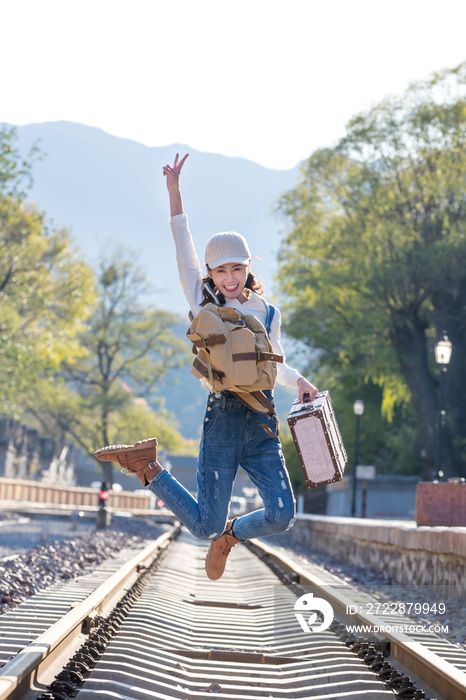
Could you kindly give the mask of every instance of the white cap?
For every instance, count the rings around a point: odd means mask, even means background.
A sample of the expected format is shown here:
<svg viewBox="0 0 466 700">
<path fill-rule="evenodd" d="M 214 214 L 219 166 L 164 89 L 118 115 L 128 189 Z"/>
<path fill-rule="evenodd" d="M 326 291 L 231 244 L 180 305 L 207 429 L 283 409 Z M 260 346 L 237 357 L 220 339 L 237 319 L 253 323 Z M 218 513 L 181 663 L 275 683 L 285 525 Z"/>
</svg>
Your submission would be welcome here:
<svg viewBox="0 0 466 700">
<path fill-rule="evenodd" d="M 234 232 L 222 232 L 214 235 L 208 240 L 205 249 L 205 263 L 212 269 L 228 263 L 237 263 L 245 265 L 249 264 L 251 258 L 251 254 L 246 240 L 241 234 Z"/>
</svg>

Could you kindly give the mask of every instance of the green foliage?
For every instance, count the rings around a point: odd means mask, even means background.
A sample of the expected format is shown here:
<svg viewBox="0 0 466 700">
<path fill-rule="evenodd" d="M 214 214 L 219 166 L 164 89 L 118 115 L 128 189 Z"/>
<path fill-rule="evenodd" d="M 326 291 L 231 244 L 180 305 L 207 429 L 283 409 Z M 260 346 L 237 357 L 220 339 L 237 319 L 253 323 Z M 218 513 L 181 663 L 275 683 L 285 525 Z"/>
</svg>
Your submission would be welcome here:
<svg viewBox="0 0 466 700">
<path fill-rule="evenodd" d="M 0 319 L 0 406 L 3 411 L 14 413 L 21 410 L 27 397 L 44 378 L 51 381 L 61 362 L 66 357 L 72 359 L 84 352 L 75 338 L 88 317 L 95 298 L 93 272 L 79 257 L 77 250 L 72 246 L 66 229 L 49 232 L 44 221 L 44 215 L 31 206 L 26 207 L 23 201 L 32 182 L 31 170 L 34 157 L 40 153 L 35 144 L 26 159 L 21 159 L 18 151 L 15 147 L 16 133 L 14 128 L 3 125 L 0 129 L 0 300 L 2 311 Z"/>
<path fill-rule="evenodd" d="M 36 394 L 33 401 L 29 402 L 28 411 L 34 418 L 36 423 L 45 434 L 59 435 L 67 435 L 87 453 L 91 454 L 102 443 L 100 416 L 89 396 L 84 396 L 73 390 L 61 379 L 54 382 L 52 386 L 44 382 L 42 386 L 36 384 Z M 112 442 L 132 444 L 143 438 L 157 436 L 160 448 L 179 454 L 196 455 L 198 451 L 198 440 L 185 440 L 177 429 L 170 415 L 161 408 L 155 413 L 143 399 L 134 397 L 127 391 L 123 391 L 119 397 L 116 391 L 107 403 L 109 410 L 108 422 Z"/>
<path fill-rule="evenodd" d="M 400 409 L 410 407 L 416 413 L 418 457 L 431 467 L 435 457 L 436 380 L 432 352 L 435 334 L 445 327 L 451 335 L 458 330 L 459 312 L 466 306 L 466 148 L 466 63 L 457 68 L 436 74 L 430 80 L 411 86 L 404 96 L 387 99 L 364 114 L 357 115 L 348 123 L 346 136 L 334 148 L 316 151 L 303 167 L 301 181 L 280 202 L 281 211 L 292 220 L 292 228 L 284 240 L 280 254 L 280 285 L 287 301 L 287 333 L 302 340 L 312 351 L 312 368 L 325 378 L 334 378 L 335 391 L 344 395 L 344 386 L 360 387 L 350 400 L 350 404 L 365 386 L 375 385 L 383 390 L 379 407 L 388 421 L 400 420 Z M 455 341 L 457 348 L 465 348 L 465 335 Z M 383 451 L 383 444 L 374 454 L 374 458 Z"/>
<path fill-rule="evenodd" d="M 114 252 L 114 260 L 102 260 L 99 278 L 99 298 L 93 314 L 80 340 L 89 353 L 86 360 L 75 363 L 67 362 L 67 370 L 72 380 L 82 386 L 87 386 L 90 392 L 93 386 L 106 395 L 115 389 L 115 400 L 124 402 L 122 382 L 129 382 L 136 395 L 150 396 L 168 370 L 185 362 L 186 346 L 174 336 L 171 326 L 178 320 L 169 312 L 147 308 L 140 300 L 147 291 L 145 278 L 134 263 L 130 261 L 131 252 L 119 249 Z"/>
<path fill-rule="evenodd" d="M 185 345 L 175 336 L 171 328 L 177 318 L 167 312 L 148 308 L 139 300 L 146 289 L 144 277 L 134 263 L 124 258 L 124 250 L 115 251 L 114 260 L 102 262 L 99 283 L 93 300 L 95 304 L 85 313 L 89 317 L 86 323 L 79 316 L 71 334 L 72 348 L 56 338 L 59 319 L 51 317 L 52 328 L 47 330 L 48 372 L 42 371 L 31 384 L 30 372 L 16 362 L 15 367 L 24 373 L 21 384 L 11 388 L 19 406 L 32 415 L 47 434 L 69 435 L 85 452 L 91 453 L 104 444 L 132 442 L 153 435 L 157 436 L 161 447 L 181 453 L 195 454 L 196 441 L 185 441 L 170 420 L 170 416 L 160 409 L 154 414 L 145 397 L 154 399 L 154 391 L 172 367 L 178 367 L 186 362 Z M 70 320 L 69 312 L 75 307 L 64 299 L 64 319 Z M 107 481 L 111 482 L 111 465 L 105 463 Z M 93 279 L 82 278 L 88 290 L 93 288 Z M 54 299 L 56 293 L 52 286 L 49 298 Z M 61 302 L 57 300 L 54 310 L 60 309 Z"/>
<path fill-rule="evenodd" d="M 147 399 L 155 399 L 155 390 L 169 371 L 186 363 L 187 353 L 185 344 L 176 337 L 171 327 L 178 319 L 168 312 L 148 308 L 140 301 L 147 289 L 145 277 L 131 260 L 131 252 L 119 248 L 111 258 L 101 261 L 98 290 L 98 301 L 86 329 L 79 337 L 80 344 L 86 348 L 87 355 L 62 363 L 62 375 L 80 397 L 80 412 L 75 418 L 76 432 L 90 453 L 99 446 L 127 442 L 130 437 L 138 440 L 147 437 L 144 430 L 161 430 L 160 445 L 171 449 L 176 445 L 182 450 L 183 441 L 177 431 L 169 426 L 167 419 L 153 414 L 147 404 Z M 89 416 L 85 430 L 82 422 L 83 416 Z M 68 424 L 73 427 L 73 418 L 68 416 Z M 192 450 L 192 445 L 186 444 L 185 449 Z M 106 480 L 111 481 L 111 476 L 107 473 Z"/>
<path fill-rule="evenodd" d="M 65 358 L 72 359 L 81 355 L 84 351 L 75 337 L 83 328 L 95 299 L 93 272 L 78 256 L 76 249 L 72 247 L 66 230 L 47 232 L 42 215 L 32 208 L 27 208 L 17 199 L 9 195 L 0 194 L 0 299 L 2 310 L 0 325 L 0 404 L 5 411 L 15 410 L 19 395 L 24 397 L 40 377 L 48 376 L 51 380 Z"/>
<path fill-rule="evenodd" d="M 416 425 L 415 416 L 410 405 L 403 404 L 395 407 L 389 423 L 381 411 L 382 397 L 382 388 L 369 381 L 361 386 L 358 381 L 351 373 L 343 373 L 335 384 L 331 377 L 322 377 L 323 385 L 330 390 L 333 405 L 348 456 L 347 474 L 354 470 L 356 422 L 353 406 L 355 398 L 364 400 L 364 412 L 360 420 L 359 464 L 374 465 L 378 474 L 408 474 L 416 471 L 417 465 L 414 444 L 416 433 Z"/>
<path fill-rule="evenodd" d="M 22 420 L 32 420 L 46 434 L 71 437 L 84 451 L 91 453 L 101 445 L 116 442 L 131 442 L 156 434 L 161 447 L 186 454 L 195 454 L 197 442 L 184 440 L 164 410 L 152 411 L 145 397 L 157 404 L 156 389 L 170 370 L 186 363 L 185 345 L 177 339 L 171 328 L 177 320 L 171 313 L 148 308 L 142 301 L 147 288 L 145 279 L 126 251 L 117 250 L 111 259 L 102 260 L 98 279 L 73 245 L 66 229 L 49 231 L 45 223 L 45 215 L 23 202 L 32 181 L 32 160 L 39 150 L 34 145 L 28 158 L 22 160 L 14 146 L 16 135 L 14 128 L 0 127 L 0 301 L 2 312 L 0 319 L 0 410 Z"/>
<path fill-rule="evenodd" d="M 37 143 L 33 144 L 26 158 L 21 158 L 19 151 L 15 146 L 17 139 L 17 134 L 15 128 L 4 124 L 0 124 L 0 192 L 21 202 L 27 195 L 33 181 L 31 172 L 34 159 L 41 160 L 45 154 L 40 149 Z"/>
<path fill-rule="evenodd" d="M 159 445 L 170 453 L 197 456 L 199 449 L 199 440 L 187 440 L 183 438 L 175 427 L 172 419 L 165 411 L 160 410 L 155 413 L 147 406 L 142 403 L 133 403 L 120 412 L 115 423 L 115 432 L 123 442 L 132 444 L 144 437 L 157 436 Z"/>
</svg>

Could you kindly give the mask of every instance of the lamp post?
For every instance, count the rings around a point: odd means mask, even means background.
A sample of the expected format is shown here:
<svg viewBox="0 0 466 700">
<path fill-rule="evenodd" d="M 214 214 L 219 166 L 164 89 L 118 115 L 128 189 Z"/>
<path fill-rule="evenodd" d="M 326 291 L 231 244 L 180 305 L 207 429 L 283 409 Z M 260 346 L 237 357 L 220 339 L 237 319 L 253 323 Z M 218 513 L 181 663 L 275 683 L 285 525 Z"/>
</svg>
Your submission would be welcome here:
<svg viewBox="0 0 466 700">
<path fill-rule="evenodd" d="M 355 443 L 354 462 L 352 500 L 351 516 L 355 518 L 356 506 L 356 488 L 357 482 L 356 473 L 356 469 L 359 459 L 359 446 L 360 424 L 360 418 L 364 411 L 364 402 L 361 400 L 355 400 L 353 407 L 354 413 L 356 417 L 356 430 Z"/>
<path fill-rule="evenodd" d="M 441 339 L 436 344 L 434 348 L 435 352 L 435 358 L 437 363 L 440 367 L 440 384 L 439 399 L 438 422 L 438 446 L 437 469 L 436 478 L 443 476 L 442 469 L 442 461 L 443 435 L 445 423 L 446 413 L 443 407 L 444 403 L 445 385 L 447 366 L 450 361 L 452 350 L 452 345 L 444 331 Z"/>
</svg>

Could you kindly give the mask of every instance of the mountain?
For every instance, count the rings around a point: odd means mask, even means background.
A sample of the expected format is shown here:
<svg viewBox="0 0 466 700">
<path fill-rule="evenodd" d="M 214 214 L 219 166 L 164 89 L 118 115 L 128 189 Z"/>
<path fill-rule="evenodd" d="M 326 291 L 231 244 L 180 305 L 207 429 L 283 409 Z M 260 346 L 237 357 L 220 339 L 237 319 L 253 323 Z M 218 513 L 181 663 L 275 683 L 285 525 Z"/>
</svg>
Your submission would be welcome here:
<svg viewBox="0 0 466 700">
<path fill-rule="evenodd" d="M 247 238 L 252 254 L 262 258 L 253 262 L 253 270 L 260 275 L 270 295 L 280 239 L 279 232 L 281 222 L 271 214 L 271 208 L 278 195 L 294 186 L 299 167 L 287 171 L 268 169 L 245 159 L 200 152 L 180 144 L 151 148 L 133 141 L 113 136 L 98 128 L 62 121 L 16 127 L 21 151 L 24 155 L 36 139 L 47 156 L 33 166 L 34 183 L 30 199 L 51 218 L 56 226 L 67 225 L 90 263 L 94 263 L 101 252 L 117 244 L 123 244 L 137 251 L 139 263 L 157 289 L 150 301 L 160 308 L 169 309 L 181 315 L 188 328 L 187 303 L 179 287 L 174 245 L 168 225 L 169 203 L 162 166 L 173 161 L 176 153 L 190 153 L 182 174 L 183 201 L 197 250 L 202 262 L 205 243 L 217 231 L 236 230 Z M 168 409 L 173 412 L 185 437 L 196 437 L 199 433 L 207 393 L 187 368 L 171 374 L 159 389 Z M 276 386 L 276 404 L 279 415 L 287 413 L 296 392 Z"/>
<path fill-rule="evenodd" d="M 103 251 L 115 244 L 124 244 L 139 253 L 139 262 L 158 291 L 154 294 L 153 301 L 157 306 L 186 314 L 187 304 L 179 287 L 173 240 L 168 225 L 169 201 L 161 166 L 173 162 L 176 152 L 190 153 L 182 174 L 183 201 L 197 250 L 202 262 L 205 243 L 210 236 L 219 231 L 236 230 L 247 238 L 252 254 L 261 257 L 253 263 L 253 268 L 263 279 L 269 291 L 272 286 L 272 276 L 276 269 L 276 255 L 279 245 L 280 220 L 271 214 L 271 208 L 278 195 L 294 186 L 299 169 L 285 170 L 268 169 L 245 159 L 195 151 L 184 145 L 176 144 L 164 147 L 149 147 L 133 141 L 113 136 L 98 128 L 62 121 L 17 127 L 21 151 L 25 152 L 35 139 L 48 155 L 34 166 L 34 184 L 30 197 L 58 226 L 67 225 L 91 262 Z"/>
</svg>

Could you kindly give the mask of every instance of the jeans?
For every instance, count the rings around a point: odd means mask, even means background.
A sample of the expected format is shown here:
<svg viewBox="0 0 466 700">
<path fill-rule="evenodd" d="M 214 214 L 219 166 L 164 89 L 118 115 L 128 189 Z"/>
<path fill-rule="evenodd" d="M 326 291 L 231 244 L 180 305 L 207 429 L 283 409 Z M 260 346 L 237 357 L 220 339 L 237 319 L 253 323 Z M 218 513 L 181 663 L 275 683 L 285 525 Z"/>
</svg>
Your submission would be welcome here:
<svg viewBox="0 0 466 700">
<path fill-rule="evenodd" d="M 265 415 L 256 413 L 247 407 L 229 391 L 223 391 L 218 399 L 213 393 L 208 398 L 197 465 L 197 500 L 165 469 L 158 473 L 148 487 L 165 503 L 194 536 L 201 539 L 215 539 L 223 534 L 227 522 L 229 506 L 234 483 L 239 465 L 245 470 L 258 490 L 265 507 L 237 518 L 232 529 L 235 538 L 242 540 L 275 534 L 288 530 L 296 520 L 296 504 L 279 439 L 269 436 L 260 424 L 265 422 L 275 433 L 276 421 Z M 267 389 L 264 394 L 273 403 L 273 392 Z"/>
</svg>

